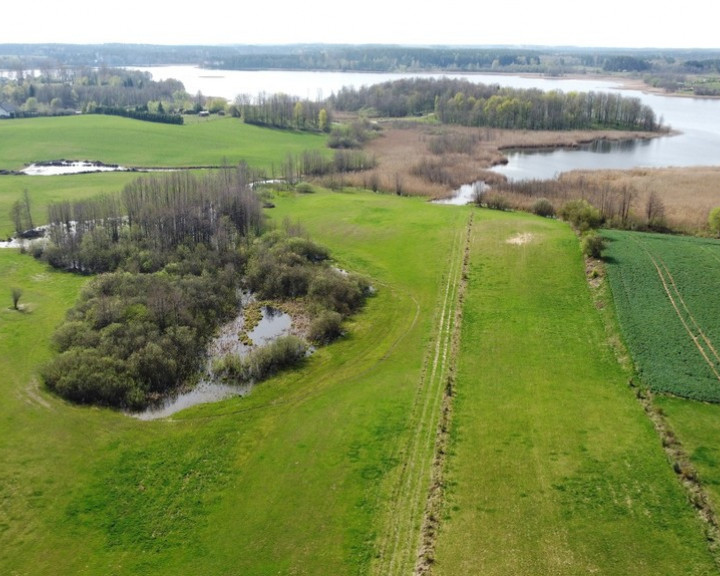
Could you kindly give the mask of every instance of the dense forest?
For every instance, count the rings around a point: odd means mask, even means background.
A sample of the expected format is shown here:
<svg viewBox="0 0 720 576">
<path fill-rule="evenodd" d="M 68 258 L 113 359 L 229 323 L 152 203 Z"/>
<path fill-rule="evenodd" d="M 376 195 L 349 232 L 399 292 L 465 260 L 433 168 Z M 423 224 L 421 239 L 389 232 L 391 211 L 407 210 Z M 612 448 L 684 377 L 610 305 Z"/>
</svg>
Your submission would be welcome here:
<svg viewBox="0 0 720 576">
<path fill-rule="evenodd" d="M 186 172 L 141 178 L 127 185 L 121 194 L 49 206 L 48 245 L 36 244 L 34 255 L 61 269 L 96 275 L 53 337 L 58 354 L 42 371 L 44 381 L 51 390 L 74 402 L 138 409 L 196 379 L 206 359 L 206 346 L 220 324 L 240 313 L 240 290 L 250 290 L 261 298 L 278 300 L 299 299 L 311 319 L 307 337 L 317 343 L 327 342 L 341 334 L 341 321 L 361 306 L 368 291 L 366 282 L 330 267 L 328 251 L 312 242 L 294 226 L 272 232 L 265 225 L 261 202 L 250 186 L 250 173 L 243 165 L 198 177 Z M 243 368 L 243 359 L 225 358 L 219 371 L 226 379 L 259 378 L 303 357 L 307 345 L 299 340 L 285 340 L 270 350 L 253 356 L 252 370 Z"/>
<path fill-rule="evenodd" d="M 471 126 L 483 126 L 512 129 L 551 130 L 611 128 L 654 131 L 659 129 L 660 125 L 651 108 L 642 104 L 639 98 L 631 98 L 609 93 L 588 93 L 552 91 L 544 92 L 538 89 L 518 89 L 475 83 L 464 80 L 411 78 L 359 88 L 345 88 L 329 99 L 335 109 L 345 111 L 371 111 L 382 116 L 397 117 L 418 116 L 433 113 L 438 120 L 444 123 Z"/>
</svg>

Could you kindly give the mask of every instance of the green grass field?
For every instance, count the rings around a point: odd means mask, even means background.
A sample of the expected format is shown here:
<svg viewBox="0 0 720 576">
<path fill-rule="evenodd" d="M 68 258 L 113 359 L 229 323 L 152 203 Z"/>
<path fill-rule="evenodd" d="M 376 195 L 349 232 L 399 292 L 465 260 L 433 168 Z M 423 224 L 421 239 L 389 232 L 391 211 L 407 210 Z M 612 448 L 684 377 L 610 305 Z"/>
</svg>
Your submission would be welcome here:
<svg viewBox="0 0 720 576">
<path fill-rule="evenodd" d="M 299 155 L 306 150 L 325 150 L 326 136 L 317 134 L 268 129 L 249 125 L 230 117 L 192 122 L 179 126 L 146 122 L 111 116 L 83 116 L 22 119 L 0 123 L 0 169 L 18 170 L 33 162 L 64 159 L 99 161 L 110 164 L 140 167 L 179 167 L 232 165 L 244 161 L 254 168 L 265 170 L 270 175 L 274 168 L 279 174 L 288 154 Z M 21 198 L 24 190 L 29 192 L 35 222 L 40 225 L 47 220 L 46 207 L 49 202 L 65 199 L 80 199 L 102 193 L 113 193 L 121 190 L 125 183 L 139 176 L 136 172 L 55 176 L 0 176 L 0 238 L 5 238 L 14 232 L 9 213 L 11 205 Z"/>
<path fill-rule="evenodd" d="M 720 242 L 716 240 L 662 235 L 608 231 L 608 273 L 623 334 L 643 382 L 654 390 L 696 399 L 716 402 L 720 401 L 720 304 L 716 296 L 720 278 Z"/>
<path fill-rule="evenodd" d="M 38 285 L 51 317 L 41 327 L 35 323 L 40 311 L 13 317 L 18 324 L 9 335 L 4 322 L 0 329 L 3 346 L 23 348 L 2 356 L 3 367 L 2 395 L 14 399 L 1 407 L 3 468 L 0 572 L 24 574 L 175 574 L 179 572 L 258 574 L 366 574 L 387 499 L 383 488 L 391 472 L 402 465 L 400 448 L 411 433 L 408 410 L 415 400 L 424 357 L 432 339 L 436 305 L 447 263 L 446 255 L 467 217 L 462 211 L 446 210 L 420 202 L 361 193 L 280 198 L 273 219 L 296 218 L 306 225 L 314 239 L 330 243 L 341 265 L 370 275 L 379 292 L 352 323 L 349 337 L 315 354 L 303 369 L 262 384 L 250 397 L 192 409 L 168 421 L 144 423 L 106 410 L 73 407 L 44 393 L 33 380 L 36 364 L 48 355 L 48 334 L 73 299 L 64 282 L 73 282 L 76 290 L 83 279 L 50 272 L 29 257 L 2 251 L 4 280 L 22 286 L 39 273 L 50 278 Z"/>
<path fill-rule="evenodd" d="M 0 251 L 0 574 L 27 575 L 382 575 L 411 574 L 415 566 L 446 377 L 457 366 L 444 510 L 433 568 L 435 575 L 522 574 L 718 574 L 699 523 L 664 455 L 658 437 L 626 383 L 629 376 L 616 362 L 586 284 L 577 238 L 564 223 L 529 216 L 430 204 L 416 199 L 352 190 L 307 194 L 275 193 L 271 222 L 298 221 L 314 240 L 328 247 L 339 266 L 367 276 L 377 290 L 340 340 L 316 352 L 301 368 L 266 381 L 246 397 L 195 407 L 164 420 L 144 422 L 110 410 L 73 406 L 47 393 L 38 381 L 38 367 L 51 356 L 50 336 L 88 279 L 61 273 L 14 251 Z M 319 137 L 257 129 L 226 119 L 180 127 L 148 124 L 112 117 L 78 117 L 1 123 L 0 156 L 11 167 L 43 157 L 87 158 L 113 163 L 196 165 L 243 158 L 257 167 L 281 163 L 288 152 L 324 145 Z M 5 211 L 27 185 L 39 220 L 42 206 L 56 198 L 81 198 L 121 188 L 128 174 L 45 177 L 1 177 L 0 186 L 0 236 L 9 225 Z M 668 404 L 667 411 L 701 469 L 712 475 L 718 456 L 702 433 L 715 430 L 710 408 L 696 424 L 684 404 Z M 453 345 L 466 246 L 469 253 L 459 355 Z M 11 310 L 10 289 L 21 287 L 23 311 Z M 15 138 L 16 151 L 4 136 Z"/>
<path fill-rule="evenodd" d="M 457 393 L 449 470 L 448 515 L 440 530 L 434 575 L 447 576 L 462 574 L 636 574 L 716 574 L 701 528 L 665 458 L 656 434 L 626 383 L 628 376 L 620 367 L 606 341 L 605 331 L 588 290 L 577 240 L 565 224 L 518 215 L 479 220 L 474 230 L 457 381 Z M 525 238 L 525 244 L 513 244 L 508 240 Z"/>
<path fill-rule="evenodd" d="M 296 154 L 308 149 L 324 149 L 326 137 L 318 134 L 268 129 L 245 124 L 240 120 L 229 117 L 189 123 L 184 125 L 168 125 L 103 115 L 81 115 L 69 117 L 49 117 L 14 120 L 0 124 L 0 156 L 3 169 L 21 169 L 26 163 L 59 159 L 100 161 L 105 163 L 144 167 L 175 167 L 217 165 L 224 163 L 236 164 L 242 160 L 259 168 L 269 168 L 273 162 L 279 166 L 290 152 Z"/>
</svg>

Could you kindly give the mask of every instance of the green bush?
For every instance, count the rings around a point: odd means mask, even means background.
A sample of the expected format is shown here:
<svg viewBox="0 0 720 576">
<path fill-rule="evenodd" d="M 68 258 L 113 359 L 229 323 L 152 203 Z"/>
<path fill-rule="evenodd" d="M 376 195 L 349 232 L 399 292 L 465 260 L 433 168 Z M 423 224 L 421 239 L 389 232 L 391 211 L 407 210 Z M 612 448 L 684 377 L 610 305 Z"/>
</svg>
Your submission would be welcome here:
<svg viewBox="0 0 720 576">
<path fill-rule="evenodd" d="M 708 218 L 708 225 L 712 233 L 717 236 L 720 236 L 720 207 L 714 207 L 710 212 Z"/>
<path fill-rule="evenodd" d="M 593 258 L 600 259 L 606 246 L 605 238 L 593 231 L 592 231 L 585 234 L 582 239 L 581 245 L 583 254 L 588 257 Z"/>
<path fill-rule="evenodd" d="M 293 335 L 281 336 L 267 345 L 252 350 L 246 355 L 229 354 L 222 358 L 213 362 L 212 370 L 214 374 L 223 378 L 240 383 L 245 382 L 259 382 L 285 369 L 295 366 L 305 358 L 307 351 L 307 344 L 301 339 Z"/>
<path fill-rule="evenodd" d="M 599 210 L 593 206 L 585 199 L 572 200 L 563 205 L 559 214 L 562 219 L 568 222 L 578 231 L 583 232 L 599 227 L 602 223 L 602 216 Z"/>
<path fill-rule="evenodd" d="M 342 333 L 342 315 L 336 311 L 326 310 L 318 314 L 311 323 L 308 330 L 308 339 L 312 342 L 318 344 L 326 344 L 338 338 Z"/>
<path fill-rule="evenodd" d="M 532 213 L 544 217 L 551 218 L 555 216 L 555 209 L 552 203 L 548 199 L 544 198 L 538 198 L 533 204 L 531 208 Z"/>
</svg>

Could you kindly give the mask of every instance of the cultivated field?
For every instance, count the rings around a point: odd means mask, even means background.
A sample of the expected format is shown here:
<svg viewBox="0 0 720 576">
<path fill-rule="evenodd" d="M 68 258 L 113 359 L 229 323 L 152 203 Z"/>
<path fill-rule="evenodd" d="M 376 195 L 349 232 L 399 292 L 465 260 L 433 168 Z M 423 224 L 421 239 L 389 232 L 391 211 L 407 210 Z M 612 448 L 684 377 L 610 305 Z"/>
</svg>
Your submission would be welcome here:
<svg viewBox="0 0 720 576">
<path fill-rule="evenodd" d="M 720 401 L 720 306 L 716 297 L 720 276 L 720 242 L 712 239 L 607 231 L 605 235 L 610 240 L 608 250 L 608 274 L 623 334 L 642 380 L 654 390 L 694 399 L 716 402 Z"/>
</svg>

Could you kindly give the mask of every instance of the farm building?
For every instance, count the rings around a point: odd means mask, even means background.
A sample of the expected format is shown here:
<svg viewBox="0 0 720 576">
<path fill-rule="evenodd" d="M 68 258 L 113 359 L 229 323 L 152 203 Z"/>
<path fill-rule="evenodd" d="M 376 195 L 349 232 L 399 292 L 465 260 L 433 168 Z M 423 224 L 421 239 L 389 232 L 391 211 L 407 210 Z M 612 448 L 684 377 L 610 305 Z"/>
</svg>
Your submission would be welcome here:
<svg viewBox="0 0 720 576">
<path fill-rule="evenodd" d="M 0 118 L 12 118 L 16 116 L 18 111 L 17 107 L 12 104 L 4 102 L 0 102 Z"/>
</svg>

